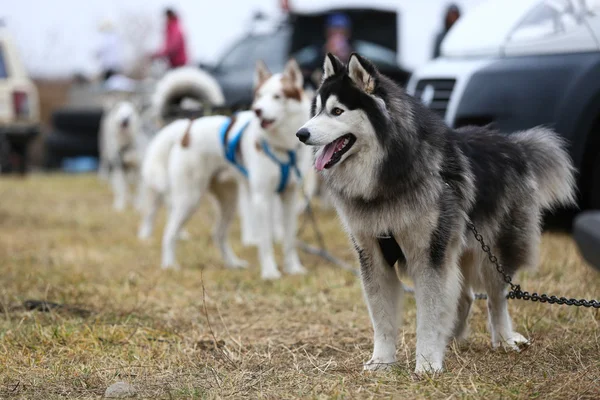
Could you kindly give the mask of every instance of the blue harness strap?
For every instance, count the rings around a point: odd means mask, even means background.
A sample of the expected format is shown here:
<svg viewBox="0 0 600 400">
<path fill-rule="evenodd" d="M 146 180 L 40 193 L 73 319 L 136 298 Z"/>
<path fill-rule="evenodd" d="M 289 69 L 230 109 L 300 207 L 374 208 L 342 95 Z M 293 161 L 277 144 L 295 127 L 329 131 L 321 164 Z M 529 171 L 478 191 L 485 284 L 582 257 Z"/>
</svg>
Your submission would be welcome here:
<svg viewBox="0 0 600 400">
<path fill-rule="evenodd" d="M 245 122 L 238 131 L 234 134 L 229 142 L 227 142 L 227 133 L 233 121 L 232 118 L 228 118 L 225 123 L 221 126 L 220 133 L 221 141 L 223 145 L 226 159 L 230 162 L 246 177 L 248 177 L 248 173 L 245 167 L 236 160 L 236 152 L 244 132 L 250 121 Z"/>
<path fill-rule="evenodd" d="M 302 179 L 301 173 L 297 165 L 296 158 L 296 152 L 291 150 L 287 151 L 289 159 L 290 160 L 286 163 L 281 162 L 273 153 L 270 148 L 266 140 L 262 140 L 262 148 L 266 155 L 274 161 L 280 167 L 281 175 L 280 182 L 277 189 L 277 193 L 282 193 L 285 189 L 287 185 L 289 179 L 290 171 L 291 167 L 297 175 L 298 179 Z"/>
</svg>

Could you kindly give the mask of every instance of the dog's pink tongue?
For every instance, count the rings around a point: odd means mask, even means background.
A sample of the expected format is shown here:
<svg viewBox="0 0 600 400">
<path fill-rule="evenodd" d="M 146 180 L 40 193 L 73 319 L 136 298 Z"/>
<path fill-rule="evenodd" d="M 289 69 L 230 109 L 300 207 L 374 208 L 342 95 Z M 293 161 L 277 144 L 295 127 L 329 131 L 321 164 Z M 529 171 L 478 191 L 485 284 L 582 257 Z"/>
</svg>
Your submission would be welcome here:
<svg viewBox="0 0 600 400">
<path fill-rule="evenodd" d="M 322 171 L 327 163 L 330 161 L 336 149 L 336 143 L 334 142 L 330 143 L 324 147 L 317 159 L 316 158 L 315 166 L 318 171 Z"/>
</svg>

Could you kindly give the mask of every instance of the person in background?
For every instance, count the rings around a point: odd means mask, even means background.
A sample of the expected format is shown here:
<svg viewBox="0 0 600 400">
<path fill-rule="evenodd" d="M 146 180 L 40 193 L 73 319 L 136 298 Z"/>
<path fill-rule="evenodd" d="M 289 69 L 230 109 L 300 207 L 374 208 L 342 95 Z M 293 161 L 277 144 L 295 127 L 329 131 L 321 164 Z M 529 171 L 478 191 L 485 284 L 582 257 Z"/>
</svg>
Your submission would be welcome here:
<svg viewBox="0 0 600 400">
<path fill-rule="evenodd" d="M 321 79 L 322 73 L 322 67 L 324 59 L 327 53 L 331 53 L 337 56 L 342 62 L 347 63 L 351 54 L 354 50 L 350 41 L 351 35 L 351 20 L 346 14 L 340 13 L 336 13 L 328 16 L 325 25 L 325 44 L 317 51 L 320 51 L 320 57 L 314 57 L 313 61 L 303 66 L 303 72 L 305 79 L 313 89 L 317 88 Z"/>
<path fill-rule="evenodd" d="M 444 38 L 450 29 L 454 24 L 460 17 L 460 10 L 456 4 L 451 4 L 447 7 L 443 23 L 443 28 L 437 35 L 435 39 L 433 57 L 434 59 L 440 56 L 440 50 L 441 44 Z"/>
<path fill-rule="evenodd" d="M 122 42 L 113 24 L 109 20 L 105 20 L 99 25 L 100 39 L 100 44 L 96 54 L 100 64 L 102 81 L 106 82 L 109 78 L 122 72 L 123 64 Z"/>
<path fill-rule="evenodd" d="M 151 57 L 152 59 L 163 58 L 167 60 L 170 68 L 175 68 L 186 65 L 188 60 L 187 57 L 185 38 L 179 19 L 175 11 L 169 8 L 165 10 L 166 22 L 166 36 L 163 48 L 159 51 L 154 53 Z"/>
<path fill-rule="evenodd" d="M 326 30 L 325 34 L 326 40 L 324 48 L 324 54 L 331 53 L 337 56 L 342 62 L 347 63 L 353 50 L 350 40 L 351 34 L 351 19 L 346 15 L 341 13 L 337 13 L 329 16 L 326 23 Z"/>
</svg>

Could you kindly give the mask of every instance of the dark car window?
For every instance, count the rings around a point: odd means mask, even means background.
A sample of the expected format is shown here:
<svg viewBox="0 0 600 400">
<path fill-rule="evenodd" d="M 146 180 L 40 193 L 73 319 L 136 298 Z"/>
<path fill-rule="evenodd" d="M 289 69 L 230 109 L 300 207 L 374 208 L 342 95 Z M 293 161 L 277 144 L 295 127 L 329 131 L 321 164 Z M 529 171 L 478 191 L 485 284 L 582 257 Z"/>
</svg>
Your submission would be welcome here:
<svg viewBox="0 0 600 400">
<path fill-rule="evenodd" d="M 0 46 L 0 79 L 5 79 L 8 77 L 8 73 L 6 65 L 4 58 L 4 54 L 2 46 Z"/>
<path fill-rule="evenodd" d="M 238 67 L 244 64 L 251 55 L 256 45 L 256 41 L 255 38 L 246 38 L 235 45 L 221 60 L 219 64 L 219 69 L 229 69 L 233 67 Z"/>
<path fill-rule="evenodd" d="M 287 56 L 288 48 L 288 35 L 282 32 L 278 32 L 270 35 L 250 36 L 237 43 L 224 56 L 219 64 L 218 69 L 223 70 L 227 70 L 233 68 L 253 67 L 258 59 L 262 60 L 269 66 L 278 67 Z"/>
<path fill-rule="evenodd" d="M 360 54 L 371 61 L 381 66 L 390 67 L 398 67 L 397 53 L 377 44 L 365 41 L 355 41 L 354 44 L 355 50 Z"/>
</svg>

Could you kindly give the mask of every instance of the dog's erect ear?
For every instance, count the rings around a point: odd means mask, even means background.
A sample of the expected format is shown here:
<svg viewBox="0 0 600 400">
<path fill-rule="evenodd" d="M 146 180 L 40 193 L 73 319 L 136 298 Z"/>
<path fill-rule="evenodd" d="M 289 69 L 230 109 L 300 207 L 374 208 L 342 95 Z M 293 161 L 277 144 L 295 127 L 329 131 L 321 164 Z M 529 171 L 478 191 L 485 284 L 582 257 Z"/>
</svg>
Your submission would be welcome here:
<svg viewBox="0 0 600 400">
<path fill-rule="evenodd" d="M 375 66 L 370 62 L 356 53 L 352 53 L 348 66 L 348 75 L 359 88 L 369 94 L 373 93 L 375 89 L 377 71 Z"/>
<path fill-rule="evenodd" d="M 343 65 L 341 61 L 334 55 L 330 53 L 327 53 L 324 63 L 323 70 L 323 74 L 322 81 L 323 81 L 339 72 L 343 69 Z"/>
<path fill-rule="evenodd" d="M 302 89 L 303 85 L 303 76 L 300 68 L 297 62 L 293 57 L 287 63 L 284 69 L 284 75 L 290 78 L 296 88 Z"/>
<path fill-rule="evenodd" d="M 261 60 L 257 60 L 256 64 L 254 80 L 254 87 L 255 89 L 262 85 L 265 81 L 271 77 L 272 75 L 265 63 Z"/>
</svg>

